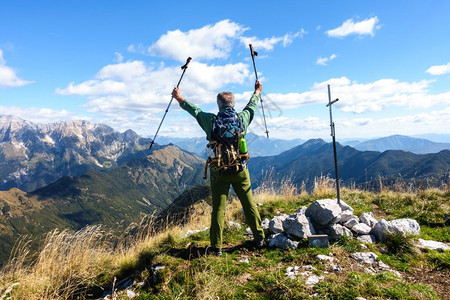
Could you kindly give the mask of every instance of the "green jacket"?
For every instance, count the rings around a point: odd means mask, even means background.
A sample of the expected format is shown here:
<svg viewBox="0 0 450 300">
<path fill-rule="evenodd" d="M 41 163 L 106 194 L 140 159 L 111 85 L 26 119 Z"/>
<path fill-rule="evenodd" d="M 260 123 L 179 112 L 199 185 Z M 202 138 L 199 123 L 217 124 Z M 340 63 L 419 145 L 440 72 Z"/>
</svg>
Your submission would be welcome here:
<svg viewBox="0 0 450 300">
<path fill-rule="evenodd" d="M 180 104 L 180 107 L 185 110 L 195 118 L 200 126 L 205 132 L 207 136 L 207 140 L 210 140 L 210 137 L 212 129 L 212 125 L 216 117 L 216 114 L 204 112 L 194 104 L 186 100 Z M 253 94 L 253 95 L 246 106 L 242 112 L 237 113 L 243 123 L 244 135 L 246 134 L 249 125 L 253 119 L 255 112 L 257 108 L 257 104 L 260 98 L 258 95 Z"/>
</svg>

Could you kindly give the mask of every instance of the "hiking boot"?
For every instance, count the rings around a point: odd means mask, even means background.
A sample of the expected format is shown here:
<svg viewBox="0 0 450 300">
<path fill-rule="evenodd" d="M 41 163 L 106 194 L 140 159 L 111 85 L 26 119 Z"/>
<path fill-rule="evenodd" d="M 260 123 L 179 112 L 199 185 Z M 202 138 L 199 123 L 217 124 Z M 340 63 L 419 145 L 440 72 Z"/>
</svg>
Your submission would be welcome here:
<svg viewBox="0 0 450 300">
<path fill-rule="evenodd" d="M 207 247 L 206 250 L 206 255 L 211 255 L 220 256 L 218 257 L 222 256 L 222 250 L 217 248 L 211 247 Z"/>
<path fill-rule="evenodd" d="M 256 248 L 257 249 L 261 249 L 265 247 L 265 243 L 264 238 L 260 237 L 259 238 L 255 238 L 253 241 L 254 245 Z"/>
</svg>

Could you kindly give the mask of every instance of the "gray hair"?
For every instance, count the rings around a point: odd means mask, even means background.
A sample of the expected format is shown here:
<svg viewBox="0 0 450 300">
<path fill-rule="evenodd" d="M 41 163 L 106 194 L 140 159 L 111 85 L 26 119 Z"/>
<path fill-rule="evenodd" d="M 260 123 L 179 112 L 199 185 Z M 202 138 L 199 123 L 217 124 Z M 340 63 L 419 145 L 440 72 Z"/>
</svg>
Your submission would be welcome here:
<svg viewBox="0 0 450 300">
<path fill-rule="evenodd" d="M 231 92 L 226 91 L 219 93 L 217 96 L 217 104 L 220 110 L 227 107 L 231 107 L 234 108 L 235 103 L 235 99 L 233 93 Z"/>
</svg>

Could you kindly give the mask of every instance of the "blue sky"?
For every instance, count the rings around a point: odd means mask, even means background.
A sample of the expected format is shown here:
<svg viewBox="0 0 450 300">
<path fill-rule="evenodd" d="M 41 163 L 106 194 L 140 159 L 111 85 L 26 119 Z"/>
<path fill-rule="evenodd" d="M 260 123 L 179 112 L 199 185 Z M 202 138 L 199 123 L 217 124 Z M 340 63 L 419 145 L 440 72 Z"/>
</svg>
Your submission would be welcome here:
<svg viewBox="0 0 450 300">
<path fill-rule="evenodd" d="M 333 108 L 337 138 L 367 138 L 397 134 L 450 133 L 450 23 L 450 1 L 443 1 L 231 1 L 223 2 L 201 1 L 24 1 L 2 1 L 0 12 L 0 114 L 12 114 L 31 121 L 42 123 L 76 119 L 105 123 L 120 131 L 132 129 L 144 136 L 153 136 L 169 101 L 171 91 L 181 75 L 180 67 L 190 55 L 193 59 L 180 86 L 183 96 L 207 111 L 216 112 L 215 96 L 219 91 L 230 90 L 236 94 L 236 109 L 242 109 L 250 97 L 255 81 L 248 44 L 252 43 L 259 54 L 256 58 L 257 69 L 264 86 L 263 95 L 271 138 L 329 138 L 329 112 L 325 105 L 328 101 L 327 84 L 331 85 L 332 98 L 340 99 Z M 161 129 L 161 135 L 183 137 L 204 135 L 193 119 L 174 103 Z M 249 131 L 264 135 L 259 111 Z"/>
</svg>

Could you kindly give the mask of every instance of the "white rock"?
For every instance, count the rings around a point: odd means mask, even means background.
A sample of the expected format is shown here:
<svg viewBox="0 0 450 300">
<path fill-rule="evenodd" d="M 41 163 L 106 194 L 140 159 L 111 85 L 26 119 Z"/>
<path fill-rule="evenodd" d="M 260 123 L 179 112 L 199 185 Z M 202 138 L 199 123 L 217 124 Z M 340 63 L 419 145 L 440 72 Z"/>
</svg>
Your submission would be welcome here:
<svg viewBox="0 0 450 300">
<path fill-rule="evenodd" d="M 305 213 L 307 217 L 309 217 L 313 223 L 321 225 L 331 224 L 339 222 L 341 213 L 342 213 L 342 208 L 337 203 L 337 199 L 325 199 L 321 200 L 318 200 L 313 203 L 307 208 Z"/>
<path fill-rule="evenodd" d="M 340 216 L 340 223 L 342 224 L 352 219 L 354 219 L 358 220 L 358 217 L 354 215 L 353 214 L 351 211 L 343 211 L 341 215 Z"/>
<path fill-rule="evenodd" d="M 350 229 L 359 235 L 366 235 L 370 233 L 372 229 L 372 228 L 367 225 L 363 223 L 359 223 Z"/>
<path fill-rule="evenodd" d="M 329 235 L 331 239 L 335 239 L 340 237 L 342 236 L 346 236 L 353 237 L 353 233 L 347 228 L 339 224 L 334 224 L 330 227 L 329 231 Z"/>
<path fill-rule="evenodd" d="M 316 234 L 315 230 L 310 221 L 304 214 L 295 214 L 291 215 L 283 221 L 283 228 L 286 233 L 298 238 L 307 238 L 308 236 Z"/>
<path fill-rule="evenodd" d="M 283 222 L 287 217 L 288 219 L 288 215 L 282 215 L 278 216 L 275 216 L 269 223 L 269 228 L 270 232 L 274 233 L 274 234 L 283 232 Z"/>
<path fill-rule="evenodd" d="M 382 261 L 378 261 L 378 266 L 382 269 L 387 270 L 391 270 L 391 268 L 383 262 Z"/>
<path fill-rule="evenodd" d="M 365 234 L 366 235 L 361 235 L 357 237 L 358 240 L 366 243 L 376 243 L 376 239 L 373 235 Z M 361 246 L 364 246 L 366 250 L 367 248 L 367 246 L 362 244 Z"/>
<path fill-rule="evenodd" d="M 269 229 L 269 225 L 270 221 L 268 218 L 266 218 L 262 221 L 261 225 L 263 229 L 264 230 Z"/>
<path fill-rule="evenodd" d="M 439 251 L 446 250 L 450 250 L 450 247 L 446 244 L 442 242 L 439 242 L 430 240 L 418 239 L 418 242 L 417 247 L 422 248 L 424 248 L 432 250 L 441 250 Z"/>
<path fill-rule="evenodd" d="M 295 213 L 298 214 L 305 214 L 307 207 L 301 207 L 297 209 Z"/>
<path fill-rule="evenodd" d="M 360 262 L 361 262 L 368 264 L 375 264 L 377 260 L 378 256 L 375 253 L 371 252 L 355 252 L 357 253 L 353 253 L 349 256 L 354 259 Z"/>
<path fill-rule="evenodd" d="M 323 261 L 328 261 L 333 262 L 334 260 L 334 258 L 326 255 L 316 255 L 316 257 L 315 258 L 320 260 Z"/>
<path fill-rule="evenodd" d="M 355 300 L 366 300 L 366 298 L 360 297 L 356 297 Z"/>
<path fill-rule="evenodd" d="M 319 281 L 324 279 L 324 277 L 322 276 L 312 275 L 311 277 L 310 275 L 306 281 L 306 284 L 309 285 L 314 285 L 318 283 L 319 283 Z"/>
<path fill-rule="evenodd" d="M 333 265 L 330 267 L 331 271 L 336 272 L 342 272 L 343 270 L 342 268 L 336 265 Z"/>
<path fill-rule="evenodd" d="M 228 221 L 228 223 L 227 223 L 229 228 L 235 230 L 240 230 L 242 228 L 241 224 L 238 223 L 233 221 Z"/>
<path fill-rule="evenodd" d="M 185 238 L 190 236 L 191 235 L 201 232 L 205 231 L 209 229 L 209 227 L 205 227 L 205 228 L 198 230 L 188 230 L 185 234 L 184 236 Z"/>
<path fill-rule="evenodd" d="M 135 298 L 137 295 L 134 291 L 127 289 L 126 292 L 128 297 L 131 299 Z"/>
<path fill-rule="evenodd" d="M 400 233 L 404 235 L 410 234 L 413 235 L 420 235 L 420 227 L 416 220 L 410 219 L 399 219 L 388 221 L 381 219 L 375 225 L 372 230 L 372 234 L 376 237 L 378 241 L 384 241 L 387 234 L 391 234 Z"/>
<path fill-rule="evenodd" d="M 360 219 L 359 217 L 360 222 L 365 224 L 372 228 L 373 228 L 378 221 L 376 220 L 371 212 L 367 212 L 369 213 L 365 213 L 361 214 Z"/>
<path fill-rule="evenodd" d="M 285 249 L 289 248 L 293 249 L 297 248 L 298 244 L 298 242 L 295 242 L 287 238 L 284 234 L 280 233 L 276 234 L 274 234 L 269 237 L 268 242 L 269 247 L 275 247 Z"/>
<path fill-rule="evenodd" d="M 356 219 L 350 219 L 350 220 L 344 223 L 343 225 L 348 228 L 351 229 L 355 226 L 359 224 L 359 221 Z"/>
</svg>

